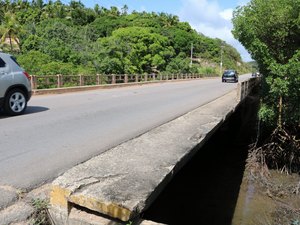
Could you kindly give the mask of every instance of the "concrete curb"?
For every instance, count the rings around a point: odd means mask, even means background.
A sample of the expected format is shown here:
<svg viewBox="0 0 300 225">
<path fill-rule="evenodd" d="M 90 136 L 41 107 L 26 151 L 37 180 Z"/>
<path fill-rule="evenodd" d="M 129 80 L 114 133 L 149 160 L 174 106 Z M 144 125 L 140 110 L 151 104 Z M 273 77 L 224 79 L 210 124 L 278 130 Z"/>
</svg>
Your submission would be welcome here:
<svg viewBox="0 0 300 225">
<path fill-rule="evenodd" d="M 58 224 L 71 224 L 69 216 L 70 211 L 74 208 L 85 208 L 101 215 L 105 215 L 113 219 L 110 221 L 124 221 L 135 220 L 143 211 L 147 209 L 180 168 L 188 161 L 214 132 L 235 109 L 239 103 L 236 100 L 236 91 L 233 91 L 228 94 L 168 123 L 154 129 L 136 138 L 122 144 L 90 160 L 71 169 L 55 180 L 52 184 L 52 191 L 50 195 L 51 208 L 50 212 L 54 220 Z"/>
</svg>

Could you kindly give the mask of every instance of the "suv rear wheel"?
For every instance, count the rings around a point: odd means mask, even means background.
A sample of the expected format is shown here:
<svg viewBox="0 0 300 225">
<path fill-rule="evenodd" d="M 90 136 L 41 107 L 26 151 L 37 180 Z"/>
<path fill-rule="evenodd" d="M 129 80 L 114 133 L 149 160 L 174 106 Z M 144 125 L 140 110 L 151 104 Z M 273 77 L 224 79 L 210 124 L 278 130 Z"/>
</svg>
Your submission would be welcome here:
<svg viewBox="0 0 300 225">
<path fill-rule="evenodd" d="M 23 114 L 27 106 L 27 101 L 26 97 L 24 93 L 21 89 L 13 89 L 9 91 L 5 98 L 4 107 L 4 111 L 9 115 L 14 116 Z"/>
</svg>

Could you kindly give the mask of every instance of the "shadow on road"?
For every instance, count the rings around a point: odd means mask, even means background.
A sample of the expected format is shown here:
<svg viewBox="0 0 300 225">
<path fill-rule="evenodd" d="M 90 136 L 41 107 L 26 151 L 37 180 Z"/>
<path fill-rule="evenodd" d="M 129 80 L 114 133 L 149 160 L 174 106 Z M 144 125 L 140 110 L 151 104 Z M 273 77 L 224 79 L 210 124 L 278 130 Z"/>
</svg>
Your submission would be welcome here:
<svg viewBox="0 0 300 225">
<path fill-rule="evenodd" d="M 46 107 L 36 106 L 28 106 L 26 112 L 25 110 L 25 114 L 30 114 L 43 112 L 48 110 L 50 109 Z"/>
<path fill-rule="evenodd" d="M 24 114 L 25 115 L 37 113 L 39 113 L 49 110 L 49 108 L 40 106 L 27 106 L 27 108 Z M 0 119 L 4 119 L 10 117 L 8 116 L 3 112 L 4 111 L 0 109 Z"/>
</svg>

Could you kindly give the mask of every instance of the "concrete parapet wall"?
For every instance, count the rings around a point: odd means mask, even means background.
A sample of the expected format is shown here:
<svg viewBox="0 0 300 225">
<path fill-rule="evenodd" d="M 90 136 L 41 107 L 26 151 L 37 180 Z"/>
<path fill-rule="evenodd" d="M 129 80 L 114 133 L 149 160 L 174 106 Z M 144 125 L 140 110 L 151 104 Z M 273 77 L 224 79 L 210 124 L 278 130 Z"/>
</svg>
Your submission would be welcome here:
<svg viewBox="0 0 300 225">
<path fill-rule="evenodd" d="M 260 82 L 260 78 L 250 78 L 250 79 L 243 81 L 237 85 L 237 101 L 243 101 L 249 94 L 256 85 Z"/>
<path fill-rule="evenodd" d="M 108 224 L 124 224 L 122 221 L 137 221 L 141 213 L 148 208 L 172 178 L 189 159 L 195 154 L 197 150 L 226 119 L 230 115 L 234 112 L 239 103 L 236 98 L 236 91 L 232 91 L 226 95 L 170 122 L 156 128 L 138 137 L 109 150 L 102 154 L 90 160 L 71 169 L 61 176 L 56 179 L 52 184 L 52 190 L 50 199 L 51 207 L 51 214 L 57 224 L 73 224 L 71 214 L 73 208 L 83 208 L 93 211 L 101 217 L 102 215 L 112 222 Z M 92 218 L 87 224 L 106 224 L 108 223 L 94 223 Z"/>
</svg>

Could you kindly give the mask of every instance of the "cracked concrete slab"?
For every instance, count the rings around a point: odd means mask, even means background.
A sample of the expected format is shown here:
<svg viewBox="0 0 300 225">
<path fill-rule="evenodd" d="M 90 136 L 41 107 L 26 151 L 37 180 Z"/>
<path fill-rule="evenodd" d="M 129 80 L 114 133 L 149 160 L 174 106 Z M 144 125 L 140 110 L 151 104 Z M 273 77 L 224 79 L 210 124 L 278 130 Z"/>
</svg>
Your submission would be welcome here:
<svg viewBox="0 0 300 225">
<path fill-rule="evenodd" d="M 128 221 L 138 217 L 140 213 L 147 209 L 174 175 L 196 152 L 199 146 L 203 145 L 206 139 L 222 124 L 226 117 L 234 111 L 238 104 L 236 100 L 236 92 L 234 91 L 222 97 L 172 121 L 154 129 L 138 137 L 109 150 L 102 154 L 90 160 L 71 169 L 61 176 L 56 179 L 52 184 L 52 191 L 50 197 L 50 201 L 52 209 L 52 216 L 58 220 L 58 224 L 66 224 L 68 213 L 74 205 L 86 208 L 88 209 L 122 221 Z"/>
</svg>

